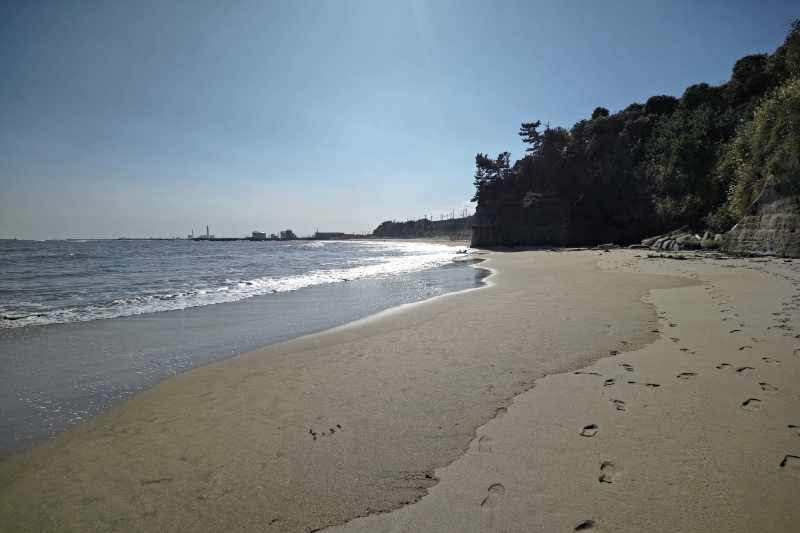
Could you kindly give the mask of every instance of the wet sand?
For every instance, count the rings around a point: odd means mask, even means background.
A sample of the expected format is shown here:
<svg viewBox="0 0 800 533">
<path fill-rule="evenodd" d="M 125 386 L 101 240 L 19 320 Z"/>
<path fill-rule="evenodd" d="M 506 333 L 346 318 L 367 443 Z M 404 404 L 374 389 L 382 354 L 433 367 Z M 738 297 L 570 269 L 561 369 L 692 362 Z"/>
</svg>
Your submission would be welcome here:
<svg viewBox="0 0 800 533">
<path fill-rule="evenodd" d="M 101 320 L 0 330 L 0 456 L 19 451 L 120 402 L 168 377 L 195 367 L 221 360 L 265 346 L 330 329 L 400 305 L 479 286 L 486 271 L 459 265 L 382 278 L 365 278 L 308 287 L 302 290 L 262 295 L 238 301 Z"/>
<path fill-rule="evenodd" d="M 791 328 L 800 298 L 795 263 L 772 262 L 649 259 L 642 252 L 491 252 L 483 266 L 494 270 L 488 286 L 405 306 L 340 328 L 271 346 L 175 376 L 84 424 L 0 463 L 0 522 L 17 531 L 311 531 L 338 524 L 346 531 L 568 531 L 594 528 L 604 531 L 787 531 L 800 520 L 800 444 L 798 406 L 800 342 Z"/>
</svg>

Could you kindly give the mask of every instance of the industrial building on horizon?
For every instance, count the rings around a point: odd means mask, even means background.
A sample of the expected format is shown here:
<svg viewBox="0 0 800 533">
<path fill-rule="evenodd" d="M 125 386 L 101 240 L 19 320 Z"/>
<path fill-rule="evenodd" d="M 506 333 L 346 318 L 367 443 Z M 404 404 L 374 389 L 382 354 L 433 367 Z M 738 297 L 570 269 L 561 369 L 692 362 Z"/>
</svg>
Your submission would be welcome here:
<svg viewBox="0 0 800 533">
<path fill-rule="evenodd" d="M 342 232 L 322 232 L 316 231 L 313 238 L 320 240 L 327 240 L 342 237 L 346 234 Z"/>
<path fill-rule="evenodd" d="M 300 239 L 291 229 L 280 231 L 279 234 L 267 234 L 265 231 L 255 230 L 251 232 L 251 236 L 239 237 L 228 237 L 218 238 L 211 234 L 208 225 L 206 228 L 206 234 L 195 236 L 193 228 L 191 234 L 187 235 L 187 239 L 196 241 L 203 240 L 230 241 L 241 240 L 256 241 L 279 240 L 291 240 Z M 306 237 L 302 237 L 302 239 L 321 240 L 327 240 L 343 238 L 349 238 L 347 234 L 343 232 L 321 232 L 316 230 L 313 236 Z M 349 237 L 353 237 L 355 235 L 350 235 Z"/>
</svg>

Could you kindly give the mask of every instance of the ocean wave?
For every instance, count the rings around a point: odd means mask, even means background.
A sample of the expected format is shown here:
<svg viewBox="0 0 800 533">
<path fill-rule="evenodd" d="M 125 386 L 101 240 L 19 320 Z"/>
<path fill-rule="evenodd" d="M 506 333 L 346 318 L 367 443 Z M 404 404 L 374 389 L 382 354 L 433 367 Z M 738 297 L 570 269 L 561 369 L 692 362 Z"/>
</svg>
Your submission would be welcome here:
<svg viewBox="0 0 800 533">
<path fill-rule="evenodd" d="M 362 256 L 346 262 L 357 266 L 330 269 L 318 268 L 300 274 L 277 277 L 268 276 L 236 280 L 229 277 L 213 284 L 197 287 L 201 283 L 194 280 L 195 288 L 184 288 L 157 294 L 145 294 L 84 305 L 30 312 L 26 313 L 0 312 L 0 329 L 37 325 L 86 321 L 144 314 L 231 302 L 268 294 L 300 290 L 307 287 L 351 281 L 357 279 L 393 276 L 445 266 L 469 259 L 467 254 L 456 254 L 452 247 L 410 243 L 398 243 L 391 248 L 402 251 L 404 255 L 396 256 L 382 254 Z M 319 249 L 325 243 L 298 243 L 302 247 L 312 246 Z M 374 252 L 379 253 L 387 248 L 375 247 Z"/>
</svg>

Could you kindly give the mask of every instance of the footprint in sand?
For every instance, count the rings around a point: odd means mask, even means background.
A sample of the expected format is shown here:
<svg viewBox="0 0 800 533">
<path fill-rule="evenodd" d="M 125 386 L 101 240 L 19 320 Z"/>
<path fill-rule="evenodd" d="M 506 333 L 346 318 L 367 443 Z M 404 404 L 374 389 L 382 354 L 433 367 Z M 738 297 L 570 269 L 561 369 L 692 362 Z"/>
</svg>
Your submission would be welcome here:
<svg viewBox="0 0 800 533">
<path fill-rule="evenodd" d="M 690 354 L 694 354 L 697 352 L 692 351 L 687 348 L 681 348 L 680 351 L 686 353 Z"/>
<path fill-rule="evenodd" d="M 759 383 L 759 384 L 764 392 L 771 393 L 779 393 L 781 392 L 778 388 L 767 383 Z"/>
<path fill-rule="evenodd" d="M 592 520 L 586 520 L 574 528 L 574 531 L 584 531 L 596 529 L 595 527 L 596 523 Z"/>
<path fill-rule="evenodd" d="M 794 475 L 800 475 L 800 457 L 792 455 L 786 455 L 780 465 L 783 470 Z"/>
<path fill-rule="evenodd" d="M 732 368 L 732 365 L 727 363 L 723 363 L 715 367 L 718 369 L 727 370 Z"/>
<path fill-rule="evenodd" d="M 619 365 L 622 366 L 626 371 L 633 372 L 634 370 L 634 369 L 631 365 L 627 364 L 623 364 Z"/>
<path fill-rule="evenodd" d="M 141 486 L 166 484 L 170 483 L 175 478 L 160 478 L 158 479 L 145 479 L 140 481 Z"/>
<path fill-rule="evenodd" d="M 488 494 L 480 505 L 480 507 L 489 511 L 488 527 L 492 529 L 494 521 L 494 511 L 497 507 L 505 494 L 505 487 L 501 484 L 493 484 L 488 489 Z"/>
<path fill-rule="evenodd" d="M 670 339 L 674 342 L 678 342 L 681 340 L 678 338 L 672 338 Z"/>
<path fill-rule="evenodd" d="M 761 359 L 763 360 L 767 363 L 772 364 L 776 364 L 776 365 L 780 364 L 780 361 L 772 359 L 772 358 L 765 357 Z"/>
<path fill-rule="evenodd" d="M 678 375 L 677 377 L 681 379 L 688 379 L 692 377 L 694 377 L 698 374 L 691 372 L 686 372 Z"/>
<path fill-rule="evenodd" d="M 616 409 L 617 410 L 621 411 L 625 411 L 626 409 L 626 405 L 624 401 L 614 399 L 610 401 L 615 405 Z"/>
<path fill-rule="evenodd" d="M 604 386 L 608 387 L 613 385 L 616 383 L 616 379 L 615 378 L 611 378 L 606 380 L 605 379 Z"/>
<path fill-rule="evenodd" d="M 749 367 L 745 366 L 746 367 L 741 367 L 736 370 L 737 373 L 742 374 L 747 374 L 747 375 L 751 374 L 754 369 L 753 367 Z"/>
<path fill-rule="evenodd" d="M 505 495 L 505 487 L 501 484 L 493 484 L 488 488 L 487 495 L 483 501 L 480 506 L 483 508 L 492 510 L 496 508 L 500 501 L 501 497 Z"/>
<path fill-rule="evenodd" d="M 741 351 L 747 349 L 752 349 L 752 346 L 743 346 L 738 349 Z"/>
<path fill-rule="evenodd" d="M 492 440 L 492 438 L 488 436 L 482 436 L 479 440 L 478 452 L 492 453 L 492 449 L 490 444 Z"/>
<path fill-rule="evenodd" d="M 800 435 L 800 426 L 794 425 L 788 425 L 788 428 L 792 429 L 799 437 Z"/>
<path fill-rule="evenodd" d="M 749 411 L 757 412 L 762 410 L 761 405 L 761 400 L 752 398 L 744 401 L 741 407 Z"/>
<path fill-rule="evenodd" d="M 612 483 L 616 475 L 616 470 L 613 464 L 608 461 L 602 463 L 600 470 L 601 470 L 601 474 L 599 480 L 602 483 Z"/>
<path fill-rule="evenodd" d="M 314 431 L 313 429 L 309 429 L 309 433 L 312 437 L 313 440 L 317 440 L 318 436 L 329 436 L 335 434 L 337 429 L 341 430 L 341 424 L 336 424 L 335 428 L 331 427 L 324 431 L 318 432 Z"/>
<path fill-rule="evenodd" d="M 671 327 L 677 327 L 677 324 L 671 323 L 668 325 Z"/>
<path fill-rule="evenodd" d="M 601 374 L 594 372 L 586 372 L 576 371 L 578 372 L 574 372 L 574 374 L 579 375 L 589 375 L 600 376 Z"/>
<path fill-rule="evenodd" d="M 598 427 L 595 423 L 590 425 L 586 426 L 582 429 L 581 434 L 581 436 L 589 437 L 593 437 L 597 432 L 598 431 Z"/>
<path fill-rule="evenodd" d="M 731 330 L 730 333 L 733 333 L 740 332 L 743 330 L 739 329 L 733 329 L 735 330 Z"/>
<path fill-rule="evenodd" d="M 628 384 L 643 386 L 650 387 L 660 387 L 660 384 L 649 383 L 637 382 L 629 381 Z"/>
</svg>

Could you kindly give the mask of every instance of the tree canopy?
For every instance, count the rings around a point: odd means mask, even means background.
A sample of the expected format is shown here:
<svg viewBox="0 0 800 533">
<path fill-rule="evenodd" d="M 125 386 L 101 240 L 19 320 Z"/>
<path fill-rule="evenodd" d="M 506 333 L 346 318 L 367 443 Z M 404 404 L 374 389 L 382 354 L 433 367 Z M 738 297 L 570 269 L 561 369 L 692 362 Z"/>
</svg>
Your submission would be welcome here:
<svg viewBox="0 0 800 533">
<path fill-rule="evenodd" d="M 703 82 L 688 87 L 679 98 L 667 95 L 652 96 L 643 104 L 635 103 L 615 113 L 598 106 L 588 119 L 579 121 L 569 129 L 542 126 L 542 121 L 521 123 L 519 134 L 527 146 L 524 157 L 512 163 L 510 152 L 502 152 L 495 160 L 484 154 L 476 155 L 475 198 L 479 206 L 503 198 L 505 210 L 518 210 L 521 218 L 534 216 L 543 194 L 553 193 L 570 206 L 571 224 L 616 228 L 633 238 L 664 229 L 672 229 L 688 224 L 699 230 L 726 231 L 742 216 L 769 176 L 779 177 L 784 191 L 800 192 L 800 19 L 792 22 L 784 43 L 771 54 L 752 54 L 735 62 L 729 81 L 714 86 Z"/>
</svg>

